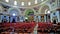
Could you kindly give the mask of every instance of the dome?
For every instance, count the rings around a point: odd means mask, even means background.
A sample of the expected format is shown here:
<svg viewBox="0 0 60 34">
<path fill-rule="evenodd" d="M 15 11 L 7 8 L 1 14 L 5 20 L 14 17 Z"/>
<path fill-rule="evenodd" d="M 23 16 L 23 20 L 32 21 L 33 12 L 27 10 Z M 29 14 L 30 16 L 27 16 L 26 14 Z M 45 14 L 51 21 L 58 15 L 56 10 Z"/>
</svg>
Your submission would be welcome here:
<svg viewBox="0 0 60 34">
<path fill-rule="evenodd" d="M 0 0 L 2 2 L 10 6 L 17 7 L 29 7 L 38 5 L 44 2 L 44 1 L 48 1 L 46 0 Z"/>
</svg>

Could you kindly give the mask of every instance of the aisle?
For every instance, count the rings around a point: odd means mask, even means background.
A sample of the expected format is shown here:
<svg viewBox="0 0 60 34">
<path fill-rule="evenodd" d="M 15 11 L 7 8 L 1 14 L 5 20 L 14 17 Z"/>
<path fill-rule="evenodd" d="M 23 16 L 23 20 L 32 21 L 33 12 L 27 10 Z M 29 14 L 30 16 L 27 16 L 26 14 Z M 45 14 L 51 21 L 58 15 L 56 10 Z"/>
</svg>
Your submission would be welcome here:
<svg viewBox="0 0 60 34">
<path fill-rule="evenodd" d="M 36 25 L 33 32 L 35 34 L 39 33 L 37 32 L 38 24 L 36 24 Z"/>
</svg>

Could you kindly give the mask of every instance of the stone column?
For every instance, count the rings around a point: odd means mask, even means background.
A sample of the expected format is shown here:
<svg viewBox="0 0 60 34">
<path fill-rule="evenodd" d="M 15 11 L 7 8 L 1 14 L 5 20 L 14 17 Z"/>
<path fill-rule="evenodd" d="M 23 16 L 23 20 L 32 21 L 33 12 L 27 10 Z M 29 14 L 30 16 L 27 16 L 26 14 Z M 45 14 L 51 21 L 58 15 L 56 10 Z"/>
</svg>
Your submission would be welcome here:
<svg viewBox="0 0 60 34">
<path fill-rule="evenodd" d="M 0 24 L 1 22 L 1 14 L 0 16 Z"/>
<path fill-rule="evenodd" d="M 45 14 L 44 19 L 46 23 L 46 18 L 47 16 Z"/>
<path fill-rule="evenodd" d="M 58 7 L 56 14 L 57 12 L 56 16 L 57 14 L 58 22 L 60 22 L 60 9 Z"/>
</svg>

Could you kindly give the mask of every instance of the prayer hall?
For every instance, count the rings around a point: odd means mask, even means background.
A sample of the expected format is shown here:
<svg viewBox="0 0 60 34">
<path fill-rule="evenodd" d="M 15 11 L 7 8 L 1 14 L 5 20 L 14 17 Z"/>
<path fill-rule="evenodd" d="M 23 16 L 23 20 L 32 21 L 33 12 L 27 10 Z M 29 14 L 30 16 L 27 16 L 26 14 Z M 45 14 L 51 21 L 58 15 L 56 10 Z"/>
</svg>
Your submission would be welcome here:
<svg viewBox="0 0 60 34">
<path fill-rule="evenodd" d="M 59 34 L 60 32 L 60 0 L 0 0 L 0 34 Z"/>
</svg>

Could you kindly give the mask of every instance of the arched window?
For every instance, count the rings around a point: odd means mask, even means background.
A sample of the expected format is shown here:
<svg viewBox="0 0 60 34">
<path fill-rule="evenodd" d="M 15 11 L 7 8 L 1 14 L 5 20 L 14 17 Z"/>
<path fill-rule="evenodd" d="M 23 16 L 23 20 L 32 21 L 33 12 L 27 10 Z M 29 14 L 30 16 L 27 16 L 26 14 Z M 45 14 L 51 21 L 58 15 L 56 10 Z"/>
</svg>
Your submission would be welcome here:
<svg viewBox="0 0 60 34">
<path fill-rule="evenodd" d="M 28 16 L 30 16 L 34 15 L 34 11 L 32 9 L 28 9 L 25 14 Z"/>
<path fill-rule="evenodd" d="M 35 4 L 39 3 L 37 2 L 39 1 L 35 0 Z"/>
<path fill-rule="evenodd" d="M 21 5 L 24 6 L 24 2 L 21 2 Z"/>
<path fill-rule="evenodd" d="M 17 1 L 14 1 L 14 5 L 17 5 Z"/>
<path fill-rule="evenodd" d="M 9 2 L 9 0 L 4 0 L 7 2 Z"/>
<path fill-rule="evenodd" d="M 31 5 L 31 2 L 28 2 L 28 5 Z"/>
</svg>

